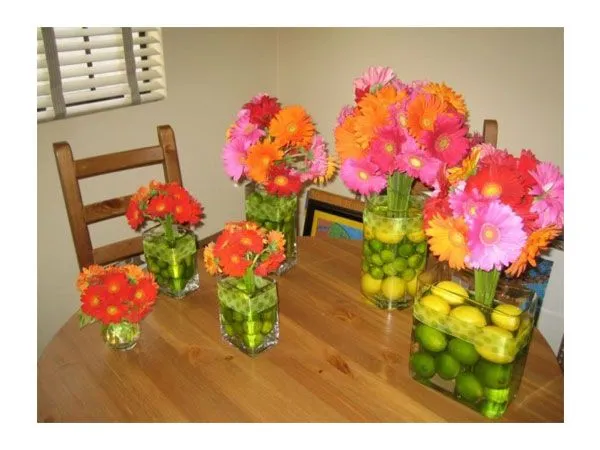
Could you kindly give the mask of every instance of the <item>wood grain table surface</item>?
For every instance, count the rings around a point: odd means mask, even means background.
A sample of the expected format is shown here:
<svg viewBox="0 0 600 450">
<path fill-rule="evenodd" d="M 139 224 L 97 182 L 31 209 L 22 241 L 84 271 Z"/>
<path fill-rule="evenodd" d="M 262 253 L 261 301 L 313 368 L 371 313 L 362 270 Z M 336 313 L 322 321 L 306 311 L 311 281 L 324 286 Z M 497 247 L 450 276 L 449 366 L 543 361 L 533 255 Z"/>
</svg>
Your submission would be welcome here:
<svg viewBox="0 0 600 450">
<path fill-rule="evenodd" d="M 143 320 L 141 337 L 135 349 L 125 352 L 109 350 L 102 341 L 99 324 L 91 324 L 80 331 L 76 314 L 56 334 L 38 361 L 38 422 L 484 422 L 488 420 L 469 408 L 410 379 L 408 366 L 412 309 L 388 312 L 367 305 L 359 293 L 361 241 L 300 237 L 298 264 L 287 273 L 277 278 L 280 307 L 280 339 L 278 344 L 253 358 L 222 341 L 219 328 L 216 281 L 199 266 L 201 288 L 181 300 L 160 296 L 153 311 Z M 502 420 L 509 422 L 564 422 L 564 383 L 563 374 L 550 347 L 536 329 L 519 393 Z"/>
</svg>

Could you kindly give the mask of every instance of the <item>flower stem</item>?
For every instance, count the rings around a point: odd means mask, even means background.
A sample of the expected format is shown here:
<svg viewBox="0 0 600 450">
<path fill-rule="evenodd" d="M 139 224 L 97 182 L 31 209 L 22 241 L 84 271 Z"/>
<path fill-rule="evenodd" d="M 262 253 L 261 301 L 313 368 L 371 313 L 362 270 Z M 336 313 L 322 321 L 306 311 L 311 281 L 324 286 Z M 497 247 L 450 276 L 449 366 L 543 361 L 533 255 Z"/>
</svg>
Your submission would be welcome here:
<svg viewBox="0 0 600 450">
<path fill-rule="evenodd" d="M 475 300 L 480 303 L 491 308 L 494 299 L 500 275 L 500 270 L 494 269 L 487 271 L 480 269 L 474 269 L 475 281 Z"/>
<path fill-rule="evenodd" d="M 413 183 L 414 179 L 408 175 L 397 171 L 396 171 L 389 175 L 388 176 L 387 188 L 388 210 L 395 216 L 401 216 L 406 214 L 408 207 L 411 187 Z"/>
<path fill-rule="evenodd" d="M 167 242 L 171 243 L 174 241 L 173 220 L 171 214 L 168 214 L 163 222 L 163 228 L 165 232 L 165 237 L 167 241 Z"/>
<path fill-rule="evenodd" d="M 250 295 L 253 295 L 255 291 L 256 287 L 255 276 L 253 268 L 253 263 L 246 271 L 243 277 L 243 281 L 245 285 L 247 293 Z"/>
</svg>

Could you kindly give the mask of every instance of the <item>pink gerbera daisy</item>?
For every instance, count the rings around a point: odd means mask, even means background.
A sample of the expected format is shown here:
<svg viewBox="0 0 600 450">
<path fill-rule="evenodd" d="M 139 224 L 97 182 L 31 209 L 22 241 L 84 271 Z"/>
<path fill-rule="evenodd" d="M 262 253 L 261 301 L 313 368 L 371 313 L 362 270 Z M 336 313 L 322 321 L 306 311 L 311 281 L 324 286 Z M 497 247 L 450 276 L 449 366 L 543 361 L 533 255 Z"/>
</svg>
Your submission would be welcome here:
<svg viewBox="0 0 600 450">
<path fill-rule="evenodd" d="M 464 122 L 459 115 L 442 114 L 437 117 L 433 130 L 426 130 L 422 131 L 419 141 L 431 155 L 442 160 L 450 166 L 454 166 L 462 160 L 469 149 L 469 141 L 466 136 L 468 129 L 464 124 Z"/>
<path fill-rule="evenodd" d="M 418 178 L 426 185 L 431 186 L 435 183 L 442 163 L 417 147 L 404 149 L 398 158 L 398 162 L 400 170 L 407 173 L 410 177 Z"/>
<path fill-rule="evenodd" d="M 383 86 L 395 78 L 395 74 L 390 67 L 372 66 L 362 76 L 354 80 L 354 88 L 356 89 L 369 91 L 372 87 Z"/>
<path fill-rule="evenodd" d="M 248 147 L 256 143 L 265 135 L 265 131 L 261 129 L 255 124 L 250 121 L 250 111 L 246 110 L 241 110 L 238 114 L 238 118 L 237 120 L 231 129 L 230 138 L 232 140 L 240 139 Z"/>
<path fill-rule="evenodd" d="M 356 160 L 351 158 L 344 161 L 340 170 L 340 176 L 342 180 L 350 190 L 356 191 L 363 195 L 378 193 L 386 186 L 386 177 L 376 174 L 377 167 L 365 159 Z"/>
<path fill-rule="evenodd" d="M 321 135 L 315 135 L 313 138 L 312 144 L 310 149 L 305 171 L 301 172 L 295 169 L 291 169 L 290 173 L 299 177 L 302 183 L 325 175 L 328 167 L 328 157 L 326 149 L 326 144 Z"/>
<path fill-rule="evenodd" d="M 378 166 L 380 172 L 388 174 L 397 169 L 396 158 L 402 151 L 404 144 L 407 143 L 407 134 L 401 128 L 396 125 L 391 125 L 380 129 L 371 143 L 369 154 L 369 160 Z"/>
<path fill-rule="evenodd" d="M 464 191 L 465 181 L 460 181 L 455 189 L 449 194 L 448 199 L 449 204 L 454 216 L 460 216 L 464 218 L 467 223 L 471 223 L 472 221 L 489 202 L 486 198 L 481 195 L 477 189 L 474 189 L 468 192 Z"/>
<path fill-rule="evenodd" d="M 473 220 L 468 233 L 468 247 L 470 251 L 470 258 L 469 263 L 472 268 L 488 271 L 494 269 L 501 270 L 503 266 L 508 266 L 518 258 L 527 239 L 527 235 L 523 229 L 523 221 L 510 207 L 495 199 L 480 210 L 478 214 Z"/>
<path fill-rule="evenodd" d="M 537 165 L 535 171 L 530 172 L 536 183 L 529 193 L 535 196 L 531 210 L 539 215 L 536 224 L 540 228 L 555 226 L 562 228 L 564 223 L 564 179 L 558 167 L 550 163 L 545 162 Z"/>
<path fill-rule="evenodd" d="M 225 170 L 228 176 L 237 182 L 242 176 L 244 174 L 246 157 L 248 146 L 242 139 L 233 139 L 224 146 L 222 154 L 222 158 Z"/>
<path fill-rule="evenodd" d="M 354 109 L 352 106 L 346 105 L 341 110 L 337 118 L 337 124 L 341 126 L 344 122 L 346 118 L 350 116 L 354 113 Z"/>
</svg>

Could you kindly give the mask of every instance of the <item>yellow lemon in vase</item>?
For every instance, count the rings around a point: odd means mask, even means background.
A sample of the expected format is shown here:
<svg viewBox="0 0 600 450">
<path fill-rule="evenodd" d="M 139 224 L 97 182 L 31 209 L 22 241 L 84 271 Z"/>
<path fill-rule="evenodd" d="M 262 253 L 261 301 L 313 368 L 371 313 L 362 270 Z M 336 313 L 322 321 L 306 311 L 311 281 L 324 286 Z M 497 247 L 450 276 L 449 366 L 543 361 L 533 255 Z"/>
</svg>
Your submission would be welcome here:
<svg viewBox="0 0 600 450">
<path fill-rule="evenodd" d="M 520 318 L 521 310 L 517 306 L 509 304 L 501 304 L 494 308 L 494 310 L 491 314 L 491 319 L 493 323 L 497 326 L 509 331 L 514 331 L 518 329 L 520 324 Z"/>
<path fill-rule="evenodd" d="M 446 281 L 441 281 L 431 288 L 431 293 L 440 297 L 447 301 L 451 305 L 459 305 L 465 302 L 468 297 L 468 291 L 459 284 L 453 281 L 445 280 Z"/>
</svg>

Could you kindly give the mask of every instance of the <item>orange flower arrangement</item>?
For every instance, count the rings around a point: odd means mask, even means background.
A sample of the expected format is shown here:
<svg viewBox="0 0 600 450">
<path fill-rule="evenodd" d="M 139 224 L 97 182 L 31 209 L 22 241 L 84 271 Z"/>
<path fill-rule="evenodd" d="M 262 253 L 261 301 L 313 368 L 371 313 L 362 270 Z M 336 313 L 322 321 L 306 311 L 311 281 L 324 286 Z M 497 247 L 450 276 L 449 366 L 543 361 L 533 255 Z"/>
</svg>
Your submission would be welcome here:
<svg viewBox="0 0 600 450">
<path fill-rule="evenodd" d="M 264 228 L 260 228 L 256 223 L 248 221 L 227 223 L 216 241 L 209 244 L 204 248 L 203 256 L 206 270 L 211 275 L 223 274 L 227 276 L 246 278 L 249 287 L 254 288 L 254 275 L 263 277 L 276 271 L 285 259 L 285 239 L 281 232 L 274 230 L 268 231 Z"/>
<path fill-rule="evenodd" d="M 104 267 L 97 265 L 91 265 L 82 270 L 78 277 L 76 285 L 80 293 L 81 306 L 80 311 L 80 327 L 95 321 L 100 321 L 105 325 L 126 321 L 132 323 L 138 323 L 150 312 L 158 294 L 158 286 L 151 274 L 134 265 L 114 266 Z"/>
</svg>

